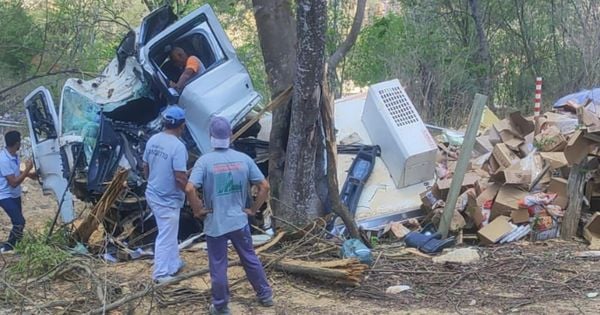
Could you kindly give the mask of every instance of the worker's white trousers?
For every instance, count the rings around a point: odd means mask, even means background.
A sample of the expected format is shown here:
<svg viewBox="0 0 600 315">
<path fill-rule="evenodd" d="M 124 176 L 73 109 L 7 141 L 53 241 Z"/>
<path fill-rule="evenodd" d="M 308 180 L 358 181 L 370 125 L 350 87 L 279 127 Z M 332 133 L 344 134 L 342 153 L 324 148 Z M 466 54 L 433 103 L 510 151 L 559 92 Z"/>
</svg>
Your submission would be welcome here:
<svg viewBox="0 0 600 315">
<path fill-rule="evenodd" d="M 158 228 L 158 235 L 155 241 L 153 279 L 168 276 L 173 276 L 181 268 L 183 263 L 179 256 L 178 239 L 177 240 L 179 225 L 180 209 L 161 206 L 148 200 L 148 203 L 153 212 Z"/>
</svg>

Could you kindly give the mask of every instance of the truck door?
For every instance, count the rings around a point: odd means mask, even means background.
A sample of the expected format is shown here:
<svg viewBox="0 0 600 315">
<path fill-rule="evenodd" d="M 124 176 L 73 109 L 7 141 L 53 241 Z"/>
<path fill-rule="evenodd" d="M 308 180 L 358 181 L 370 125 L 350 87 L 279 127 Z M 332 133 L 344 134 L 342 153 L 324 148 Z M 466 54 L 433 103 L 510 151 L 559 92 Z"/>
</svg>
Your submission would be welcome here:
<svg viewBox="0 0 600 315">
<path fill-rule="evenodd" d="M 33 158 L 42 187 L 44 194 L 53 193 L 61 207 L 60 212 L 63 223 L 68 223 L 73 221 L 75 217 L 72 196 L 68 189 L 68 181 L 63 175 L 63 162 L 60 149 L 58 121 L 53 101 L 50 92 L 44 87 L 39 87 L 29 94 L 24 100 L 32 146 Z"/>
</svg>

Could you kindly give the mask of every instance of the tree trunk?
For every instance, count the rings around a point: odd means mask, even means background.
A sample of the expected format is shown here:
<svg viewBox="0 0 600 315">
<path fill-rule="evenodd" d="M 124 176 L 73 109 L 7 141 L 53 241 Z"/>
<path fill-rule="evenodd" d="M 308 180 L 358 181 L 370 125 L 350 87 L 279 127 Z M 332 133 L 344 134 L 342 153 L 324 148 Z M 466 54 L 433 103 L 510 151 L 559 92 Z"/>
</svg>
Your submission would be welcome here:
<svg viewBox="0 0 600 315">
<path fill-rule="evenodd" d="M 316 192 L 316 155 L 319 141 L 323 141 L 322 131 L 319 127 L 320 106 L 320 82 L 323 78 L 325 55 L 326 22 L 327 18 L 327 0 L 300 0 L 297 9 L 298 39 L 296 72 L 294 78 L 294 91 L 291 112 L 291 121 L 287 149 L 287 154 L 282 194 L 285 205 L 280 209 L 280 214 L 297 224 L 305 223 L 321 215 L 321 205 Z"/>
<path fill-rule="evenodd" d="M 328 203 L 334 213 L 340 217 L 346 226 L 347 230 L 351 237 L 361 240 L 368 246 L 370 244 L 367 240 L 362 238 L 357 225 L 347 207 L 341 202 L 339 194 L 339 184 L 337 176 L 337 145 L 335 131 L 333 101 L 327 83 L 327 79 L 324 78 L 323 83 L 321 99 L 321 115 L 325 136 L 327 177 Z"/>
<path fill-rule="evenodd" d="M 329 86 L 333 95 L 337 98 L 342 97 L 343 80 L 337 74 L 337 67 L 339 64 L 345 57 L 355 43 L 359 34 L 364 19 L 364 15 L 366 4 L 366 0 L 358 0 L 357 3 L 356 9 L 351 28 L 346 38 L 329 58 L 327 62 L 328 66 L 328 76 Z"/>
<path fill-rule="evenodd" d="M 576 234 L 581 216 L 581 212 L 586 174 L 586 165 L 585 160 L 572 167 L 568 179 L 568 192 L 570 199 L 562 221 L 561 232 L 561 238 L 564 240 L 571 240 Z"/>
<path fill-rule="evenodd" d="M 254 13 L 270 89 L 273 99 L 293 83 L 294 68 L 296 60 L 296 27 L 289 0 L 253 0 Z M 284 104 L 273 111 L 269 150 L 269 180 L 271 187 L 271 206 L 274 212 L 278 213 L 282 207 L 281 198 L 282 183 L 290 119 L 290 104 Z"/>
</svg>

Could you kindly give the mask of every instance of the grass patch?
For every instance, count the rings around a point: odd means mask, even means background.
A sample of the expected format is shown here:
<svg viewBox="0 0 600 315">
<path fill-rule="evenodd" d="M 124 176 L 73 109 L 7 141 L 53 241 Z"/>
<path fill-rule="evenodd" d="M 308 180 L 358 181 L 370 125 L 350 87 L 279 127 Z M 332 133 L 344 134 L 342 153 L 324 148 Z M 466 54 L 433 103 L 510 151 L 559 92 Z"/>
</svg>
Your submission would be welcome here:
<svg viewBox="0 0 600 315">
<path fill-rule="evenodd" d="M 48 223 L 43 231 L 35 233 L 30 232 L 25 234 L 22 240 L 15 246 L 15 251 L 19 258 L 17 262 L 8 269 L 9 273 L 13 276 L 21 278 L 34 277 L 42 275 L 69 259 L 71 255 L 67 250 L 68 239 L 67 232 L 63 229 L 56 230 L 47 242 L 46 239 L 47 233 L 49 229 L 50 223 Z"/>
</svg>

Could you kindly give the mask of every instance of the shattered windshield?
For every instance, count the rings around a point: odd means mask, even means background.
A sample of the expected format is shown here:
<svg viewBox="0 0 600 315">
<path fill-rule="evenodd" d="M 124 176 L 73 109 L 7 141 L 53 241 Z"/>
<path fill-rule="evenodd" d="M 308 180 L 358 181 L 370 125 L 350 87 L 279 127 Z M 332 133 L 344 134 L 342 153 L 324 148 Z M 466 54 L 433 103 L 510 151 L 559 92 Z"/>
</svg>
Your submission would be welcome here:
<svg viewBox="0 0 600 315">
<path fill-rule="evenodd" d="M 84 152 L 88 163 L 89 163 L 96 143 L 97 131 L 98 133 L 100 118 L 99 113 L 101 109 L 99 105 L 68 86 L 64 88 L 62 102 L 62 136 L 74 135 L 83 136 Z"/>
</svg>

